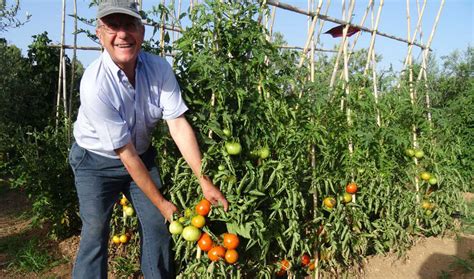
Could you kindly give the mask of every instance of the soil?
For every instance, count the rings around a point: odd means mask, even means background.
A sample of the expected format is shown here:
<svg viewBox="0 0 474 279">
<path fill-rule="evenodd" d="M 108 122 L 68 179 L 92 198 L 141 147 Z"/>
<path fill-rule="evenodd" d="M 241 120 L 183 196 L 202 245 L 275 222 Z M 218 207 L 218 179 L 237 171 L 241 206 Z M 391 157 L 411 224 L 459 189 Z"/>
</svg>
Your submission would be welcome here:
<svg viewBox="0 0 474 279">
<path fill-rule="evenodd" d="M 420 239 L 402 258 L 392 255 L 379 255 L 368 258 L 362 266 L 360 278 L 373 279 L 395 279 L 418 278 L 424 279 L 433 278 L 440 278 L 461 279 L 474 278 L 474 272 L 468 273 L 459 265 L 454 264 L 461 262 L 459 259 L 469 260 L 469 256 L 474 254 L 474 235 L 452 235 L 443 237 L 433 237 Z M 63 259 L 51 269 L 40 274 L 32 273 L 21 273 L 8 266 L 12 260 L 11 255 L 6 254 L 2 246 L 15 239 L 26 241 L 34 236 L 43 239 L 47 239 L 47 228 L 37 229 L 31 229 L 31 220 L 25 217 L 30 205 L 24 194 L 17 191 L 8 189 L 7 184 L 0 180 L 0 278 L 16 279 L 51 278 L 69 278 L 72 271 L 72 264 L 79 241 L 79 236 L 74 236 L 62 241 L 49 241 L 45 246 L 55 259 Z M 474 199 L 474 194 L 467 194 L 465 199 L 470 200 Z M 472 259 L 470 261 L 472 269 Z"/>
</svg>

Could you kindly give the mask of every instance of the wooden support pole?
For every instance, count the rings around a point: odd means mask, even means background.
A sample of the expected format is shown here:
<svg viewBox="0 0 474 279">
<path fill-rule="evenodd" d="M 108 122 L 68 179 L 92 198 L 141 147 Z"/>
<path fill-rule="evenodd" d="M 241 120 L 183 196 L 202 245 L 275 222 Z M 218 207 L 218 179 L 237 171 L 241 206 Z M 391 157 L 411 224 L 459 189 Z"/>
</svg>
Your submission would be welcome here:
<svg viewBox="0 0 474 279">
<path fill-rule="evenodd" d="M 268 5 L 276 6 L 283 9 L 292 11 L 300 14 L 314 16 L 316 13 L 309 13 L 305 11 L 298 8 L 281 2 L 276 0 L 267 0 Z M 362 31 L 372 33 L 374 30 L 366 27 L 351 23 L 325 15 L 320 14 L 318 17 L 323 20 L 343 25 L 349 25 L 358 28 Z M 376 30 L 376 34 L 385 37 L 402 42 L 409 43 L 409 41 L 405 39 Z M 429 48 L 428 47 L 417 42 L 414 42 L 413 45 L 417 46 L 423 49 Z"/>
</svg>

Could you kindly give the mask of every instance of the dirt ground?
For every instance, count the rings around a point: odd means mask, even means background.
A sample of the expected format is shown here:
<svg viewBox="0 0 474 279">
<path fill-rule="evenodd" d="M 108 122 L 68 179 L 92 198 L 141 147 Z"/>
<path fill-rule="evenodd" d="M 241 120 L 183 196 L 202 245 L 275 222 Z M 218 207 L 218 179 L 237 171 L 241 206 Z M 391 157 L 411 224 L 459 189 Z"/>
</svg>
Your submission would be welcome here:
<svg viewBox="0 0 474 279">
<path fill-rule="evenodd" d="M 474 278 L 474 273 L 462 273 L 460 268 L 452 265 L 456 258 L 468 259 L 468 255 L 474 251 L 474 235 L 465 235 L 457 236 L 453 235 L 445 238 L 435 237 L 422 239 L 400 259 L 393 255 L 383 256 L 379 255 L 368 258 L 363 266 L 363 272 L 360 278 L 373 279 L 405 279 L 418 278 L 422 279 L 439 278 L 463 279 Z M 24 194 L 16 191 L 8 190 L 5 183 L 0 183 L 0 243 L 6 243 L 11 239 L 20 237 L 26 240 L 33 236 L 44 236 L 47 229 L 39 230 L 30 230 L 30 221 L 21 214 L 29 209 L 29 204 Z M 48 250 L 53 252 L 57 258 L 64 258 L 64 262 L 41 274 L 18 274 L 8 267 L 10 260 L 7 254 L 0 252 L 0 278 L 11 279 L 20 278 L 24 279 L 43 278 L 70 278 L 73 260 L 79 241 L 79 236 L 74 236 L 61 242 L 53 242 L 48 245 Z M 471 199 L 472 195 L 466 198 Z M 441 277 L 444 273 L 445 277 Z"/>
</svg>

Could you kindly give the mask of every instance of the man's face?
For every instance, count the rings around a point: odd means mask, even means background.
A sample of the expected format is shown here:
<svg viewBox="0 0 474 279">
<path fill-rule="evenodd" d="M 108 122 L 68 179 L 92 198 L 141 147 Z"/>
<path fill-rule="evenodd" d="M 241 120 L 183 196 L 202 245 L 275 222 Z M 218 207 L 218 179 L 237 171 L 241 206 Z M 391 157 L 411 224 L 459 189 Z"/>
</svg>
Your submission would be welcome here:
<svg viewBox="0 0 474 279">
<path fill-rule="evenodd" d="M 124 14 L 111 14 L 100 19 L 96 32 L 97 35 L 102 45 L 110 55 L 113 61 L 122 69 L 133 69 L 135 66 L 136 60 L 142 45 L 144 37 L 144 27 L 138 19 Z"/>
</svg>

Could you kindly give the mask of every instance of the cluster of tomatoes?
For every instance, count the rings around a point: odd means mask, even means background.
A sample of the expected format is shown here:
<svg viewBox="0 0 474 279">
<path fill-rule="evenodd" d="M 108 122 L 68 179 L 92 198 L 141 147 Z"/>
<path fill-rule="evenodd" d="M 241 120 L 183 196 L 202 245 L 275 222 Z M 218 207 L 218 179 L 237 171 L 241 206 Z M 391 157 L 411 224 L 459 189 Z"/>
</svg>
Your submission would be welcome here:
<svg viewBox="0 0 474 279">
<path fill-rule="evenodd" d="M 308 253 L 304 253 L 301 255 L 300 262 L 300 268 L 306 269 L 306 270 L 308 274 L 315 269 L 315 261 L 311 259 L 310 255 Z M 286 276 L 291 267 L 291 263 L 286 259 L 282 259 L 277 265 L 276 275 L 277 277 L 281 277 Z"/>
<path fill-rule="evenodd" d="M 354 182 L 351 182 L 346 185 L 345 190 L 341 197 L 342 202 L 346 204 L 351 202 L 353 198 L 353 195 L 357 193 L 358 189 L 358 185 Z M 323 199 L 323 207 L 328 210 L 332 210 L 336 205 L 337 203 L 336 199 L 332 196 L 328 196 Z"/>
<path fill-rule="evenodd" d="M 429 185 L 429 187 L 427 193 L 428 195 L 431 191 L 431 187 L 435 187 L 438 183 L 438 180 L 436 176 L 427 171 L 423 171 L 419 173 L 419 178 L 423 181 Z M 433 209 L 437 206 L 427 198 L 422 201 L 421 206 L 425 212 L 426 215 L 429 216 L 433 213 Z M 405 150 L 405 154 L 409 157 L 413 158 L 413 157 L 419 160 L 421 160 L 424 156 L 425 155 L 423 151 L 419 149 L 413 149 L 409 148 Z"/>
<path fill-rule="evenodd" d="M 242 151 L 242 147 L 240 143 L 236 141 L 226 141 L 224 145 L 226 153 L 230 155 L 239 155 Z M 267 159 L 270 155 L 270 149 L 266 146 L 264 146 L 260 148 L 252 151 L 250 153 L 251 156 L 254 157 L 261 159 Z M 228 138 L 231 136 L 231 131 L 227 128 L 222 131 L 225 137 Z"/>
<path fill-rule="evenodd" d="M 134 215 L 134 210 L 127 198 L 123 195 L 122 194 L 122 198 L 119 200 L 119 204 L 122 206 L 123 216 L 125 218 L 130 217 Z M 128 243 L 130 239 L 131 235 L 128 233 L 124 233 L 120 234 L 117 234 L 112 237 L 112 242 L 117 245 L 124 244 Z"/>
<path fill-rule="evenodd" d="M 211 204 L 207 199 L 203 199 L 196 205 L 194 213 L 190 208 L 185 210 L 184 215 L 177 220 L 172 221 L 169 226 L 170 233 L 174 235 L 181 235 L 183 239 L 189 242 L 197 242 L 199 249 L 207 253 L 209 259 L 214 262 L 224 259 L 227 263 L 232 264 L 236 263 L 238 261 L 239 255 L 236 249 L 239 245 L 240 241 L 238 236 L 236 234 L 228 233 L 223 233 L 221 241 L 214 242 L 211 236 L 207 233 L 200 230 L 206 225 L 206 217 L 209 213 L 211 208 Z"/>
</svg>

